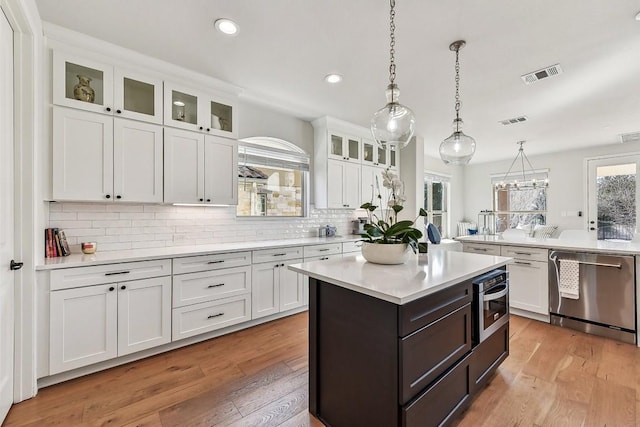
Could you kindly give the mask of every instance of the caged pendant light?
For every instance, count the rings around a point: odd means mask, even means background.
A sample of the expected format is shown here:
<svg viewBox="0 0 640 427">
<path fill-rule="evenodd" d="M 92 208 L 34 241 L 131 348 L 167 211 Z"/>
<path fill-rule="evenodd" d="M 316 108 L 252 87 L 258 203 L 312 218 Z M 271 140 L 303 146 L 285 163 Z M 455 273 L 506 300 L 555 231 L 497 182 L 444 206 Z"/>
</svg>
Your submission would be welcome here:
<svg viewBox="0 0 640 427">
<path fill-rule="evenodd" d="M 390 0 L 390 49 L 389 84 L 385 92 L 387 100 L 387 104 L 373 115 L 371 122 L 371 131 L 374 138 L 381 147 L 389 147 L 392 149 L 400 149 L 407 146 L 414 133 L 415 118 L 413 112 L 407 107 L 398 102 L 399 92 L 398 86 L 395 83 L 396 74 L 395 57 L 395 0 Z"/>
<path fill-rule="evenodd" d="M 459 114 L 461 106 L 459 91 L 460 76 L 459 75 L 459 50 L 465 46 L 466 42 L 463 40 L 452 42 L 448 49 L 455 52 L 456 57 L 455 64 L 455 109 L 456 117 L 453 121 L 453 133 L 441 143 L 439 150 L 441 158 L 445 164 L 458 165 L 467 165 L 475 153 L 476 147 L 475 139 L 465 134 L 461 130 L 463 122 Z"/>
<path fill-rule="evenodd" d="M 525 153 L 523 146 L 526 141 L 518 141 L 519 148 L 516 156 L 512 162 L 507 172 L 501 182 L 494 185 L 498 189 L 503 189 L 510 188 L 518 190 L 530 188 L 547 187 L 549 186 L 549 181 L 547 176 L 543 172 L 535 170 Z M 518 160 L 521 170 L 518 172 L 516 165 L 516 170 L 512 171 Z M 509 179 L 512 175 L 515 179 L 509 180 Z M 542 182 L 537 180 L 541 178 Z M 526 166 L 528 166 L 528 170 L 526 170 Z"/>
</svg>

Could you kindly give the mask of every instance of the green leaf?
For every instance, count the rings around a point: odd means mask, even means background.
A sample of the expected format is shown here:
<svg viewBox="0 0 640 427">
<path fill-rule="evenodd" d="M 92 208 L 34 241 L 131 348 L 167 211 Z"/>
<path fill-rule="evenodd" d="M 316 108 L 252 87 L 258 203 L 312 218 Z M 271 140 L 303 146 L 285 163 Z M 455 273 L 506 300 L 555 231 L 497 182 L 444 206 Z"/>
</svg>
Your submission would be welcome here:
<svg viewBox="0 0 640 427">
<path fill-rule="evenodd" d="M 428 214 L 426 210 L 422 208 L 421 208 L 419 212 L 419 216 L 426 217 L 428 216 Z"/>
<path fill-rule="evenodd" d="M 399 205 L 393 205 L 392 208 L 393 210 L 396 214 L 403 210 L 403 206 Z"/>
<path fill-rule="evenodd" d="M 360 208 L 363 209 L 367 209 L 373 204 L 369 203 L 365 203 L 361 205 Z"/>
</svg>

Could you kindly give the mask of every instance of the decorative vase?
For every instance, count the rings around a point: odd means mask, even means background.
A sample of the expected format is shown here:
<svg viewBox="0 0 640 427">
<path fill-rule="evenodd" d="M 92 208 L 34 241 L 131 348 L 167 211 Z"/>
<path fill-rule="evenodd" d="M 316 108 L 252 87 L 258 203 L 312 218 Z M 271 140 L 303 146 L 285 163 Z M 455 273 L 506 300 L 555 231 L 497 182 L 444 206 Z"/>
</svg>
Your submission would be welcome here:
<svg viewBox="0 0 640 427">
<path fill-rule="evenodd" d="M 219 117 L 213 114 L 211 114 L 211 126 L 214 130 L 215 129 L 221 130 L 223 128 Z"/>
<path fill-rule="evenodd" d="M 387 244 L 380 244 L 368 242 L 363 242 L 362 247 L 362 255 L 367 261 L 372 263 L 389 265 L 402 264 L 406 262 L 410 256 L 411 252 L 407 243 Z"/>
<path fill-rule="evenodd" d="M 87 76 L 81 75 L 77 75 L 79 82 L 75 85 L 73 90 L 74 98 L 81 101 L 93 103 L 95 98 L 95 93 L 94 89 L 90 86 L 91 78 Z"/>
</svg>

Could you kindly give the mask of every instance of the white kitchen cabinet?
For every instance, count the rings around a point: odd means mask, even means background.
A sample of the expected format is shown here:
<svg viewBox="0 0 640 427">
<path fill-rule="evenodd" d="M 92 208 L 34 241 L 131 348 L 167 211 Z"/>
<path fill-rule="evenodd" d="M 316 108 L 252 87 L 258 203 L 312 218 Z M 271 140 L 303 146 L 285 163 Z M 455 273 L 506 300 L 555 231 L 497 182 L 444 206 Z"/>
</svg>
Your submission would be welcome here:
<svg viewBox="0 0 640 427">
<path fill-rule="evenodd" d="M 463 242 L 463 252 L 489 255 L 500 256 L 501 252 L 499 245 L 471 242 Z"/>
<path fill-rule="evenodd" d="M 237 191 L 238 175 L 237 171 L 238 153 L 235 141 L 213 136 L 175 129 L 165 128 L 164 175 L 164 199 L 165 203 L 210 204 L 217 204 L 230 205 L 237 204 Z"/>
<path fill-rule="evenodd" d="M 398 170 L 398 160 L 397 151 L 388 147 L 380 147 L 374 140 L 362 138 L 362 148 L 363 152 L 362 157 L 362 166 L 375 166 L 384 169 L 389 168 L 393 170 Z"/>
<path fill-rule="evenodd" d="M 168 343 L 171 338 L 170 318 L 171 314 L 171 280 L 169 276 L 132 281 L 128 281 L 54 291 L 50 294 L 50 374 L 55 374 Z"/>
<path fill-rule="evenodd" d="M 373 203 L 375 206 L 381 202 L 377 198 L 378 190 L 382 191 L 382 173 L 385 169 L 375 166 L 362 165 L 361 176 L 361 195 L 362 203 Z M 376 187 L 376 177 L 378 182 L 378 187 Z"/>
<path fill-rule="evenodd" d="M 164 89 L 164 125 L 230 138 L 237 138 L 238 134 L 237 126 L 238 122 L 236 97 L 231 95 L 215 94 L 202 90 L 195 89 L 171 82 L 165 82 Z"/>
<path fill-rule="evenodd" d="M 98 201 L 116 201 L 157 203 L 162 202 L 163 152 L 162 127 L 158 125 L 111 117 L 95 113 L 55 106 L 53 110 L 53 172 L 52 195 L 54 200 Z"/>
<path fill-rule="evenodd" d="M 509 274 L 509 304 L 512 309 L 518 310 L 516 314 L 541 320 L 548 320 L 549 312 L 548 277 L 548 250 L 543 248 L 523 247 L 502 245 L 500 255 L 515 258 L 507 267 Z"/>
<path fill-rule="evenodd" d="M 362 155 L 361 143 L 361 139 L 358 137 L 346 135 L 342 133 L 332 131 L 328 131 L 328 142 L 329 140 L 327 156 L 331 159 L 347 161 L 360 164 Z"/>
<path fill-rule="evenodd" d="M 163 100 L 162 94 L 163 84 L 162 80 L 140 73 L 120 68 L 115 68 L 110 65 L 84 58 L 65 52 L 55 50 L 53 54 L 53 104 L 114 116 L 158 124 L 162 124 L 163 114 L 162 104 Z"/>
<path fill-rule="evenodd" d="M 252 266 L 252 318 L 254 319 L 301 307 L 304 303 L 304 276 L 288 269 L 288 265 L 301 262 L 303 258 L 290 258 L 296 256 L 301 256 L 303 251 L 301 247 L 293 247 L 291 248 L 261 250 L 253 251 L 254 264 Z M 270 260 L 266 262 L 255 263 L 256 260 L 261 261 Z"/>
<path fill-rule="evenodd" d="M 328 165 L 328 208 L 348 208 L 355 209 L 361 207 L 360 194 L 360 179 L 361 169 L 360 165 L 356 165 L 345 161 L 329 160 Z"/>
</svg>

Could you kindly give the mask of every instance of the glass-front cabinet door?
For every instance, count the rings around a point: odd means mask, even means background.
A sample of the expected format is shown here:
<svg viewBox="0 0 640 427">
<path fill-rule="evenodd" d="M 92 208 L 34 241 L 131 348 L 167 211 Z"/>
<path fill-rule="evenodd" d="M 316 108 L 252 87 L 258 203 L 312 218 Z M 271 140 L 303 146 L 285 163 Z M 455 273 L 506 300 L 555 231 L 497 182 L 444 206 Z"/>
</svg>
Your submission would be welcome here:
<svg viewBox="0 0 640 427">
<path fill-rule="evenodd" d="M 214 95 L 196 89 L 188 88 L 165 81 L 164 92 L 165 107 L 164 116 L 164 124 L 170 126 L 231 138 L 237 138 L 237 114 L 236 101 L 232 96 Z"/>
<path fill-rule="evenodd" d="M 119 69 L 115 69 L 114 72 L 115 77 L 114 82 L 114 101 L 115 115 L 137 120 L 159 124 L 162 124 L 163 117 L 162 110 L 162 93 L 163 87 L 161 79 L 156 79 L 132 72 Z"/>
<path fill-rule="evenodd" d="M 59 51 L 53 51 L 53 98 L 54 104 L 96 112 L 108 114 L 113 114 L 113 67 L 97 62 L 85 59 Z"/>
<path fill-rule="evenodd" d="M 339 133 L 329 132 L 329 152 L 328 154 L 329 158 L 340 160 L 354 161 L 359 164 L 361 157 L 361 143 L 359 138 L 344 135 Z"/>
<path fill-rule="evenodd" d="M 377 165 L 380 166 L 384 167 L 388 166 L 388 149 L 385 147 L 379 147 L 378 145 L 377 150 Z"/>
<path fill-rule="evenodd" d="M 390 148 L 388 152 L 388 166 L 393 170 L 398 170 L 398 153 L 396 149 L 394 148 Z"/>
<path fill-rule="evenodd" d="M 368 165 L 375 166 L 377 162 L 377 145 L 374 140 L 362 139 L 362 164 L 366 164 Z"/>
</svg>

